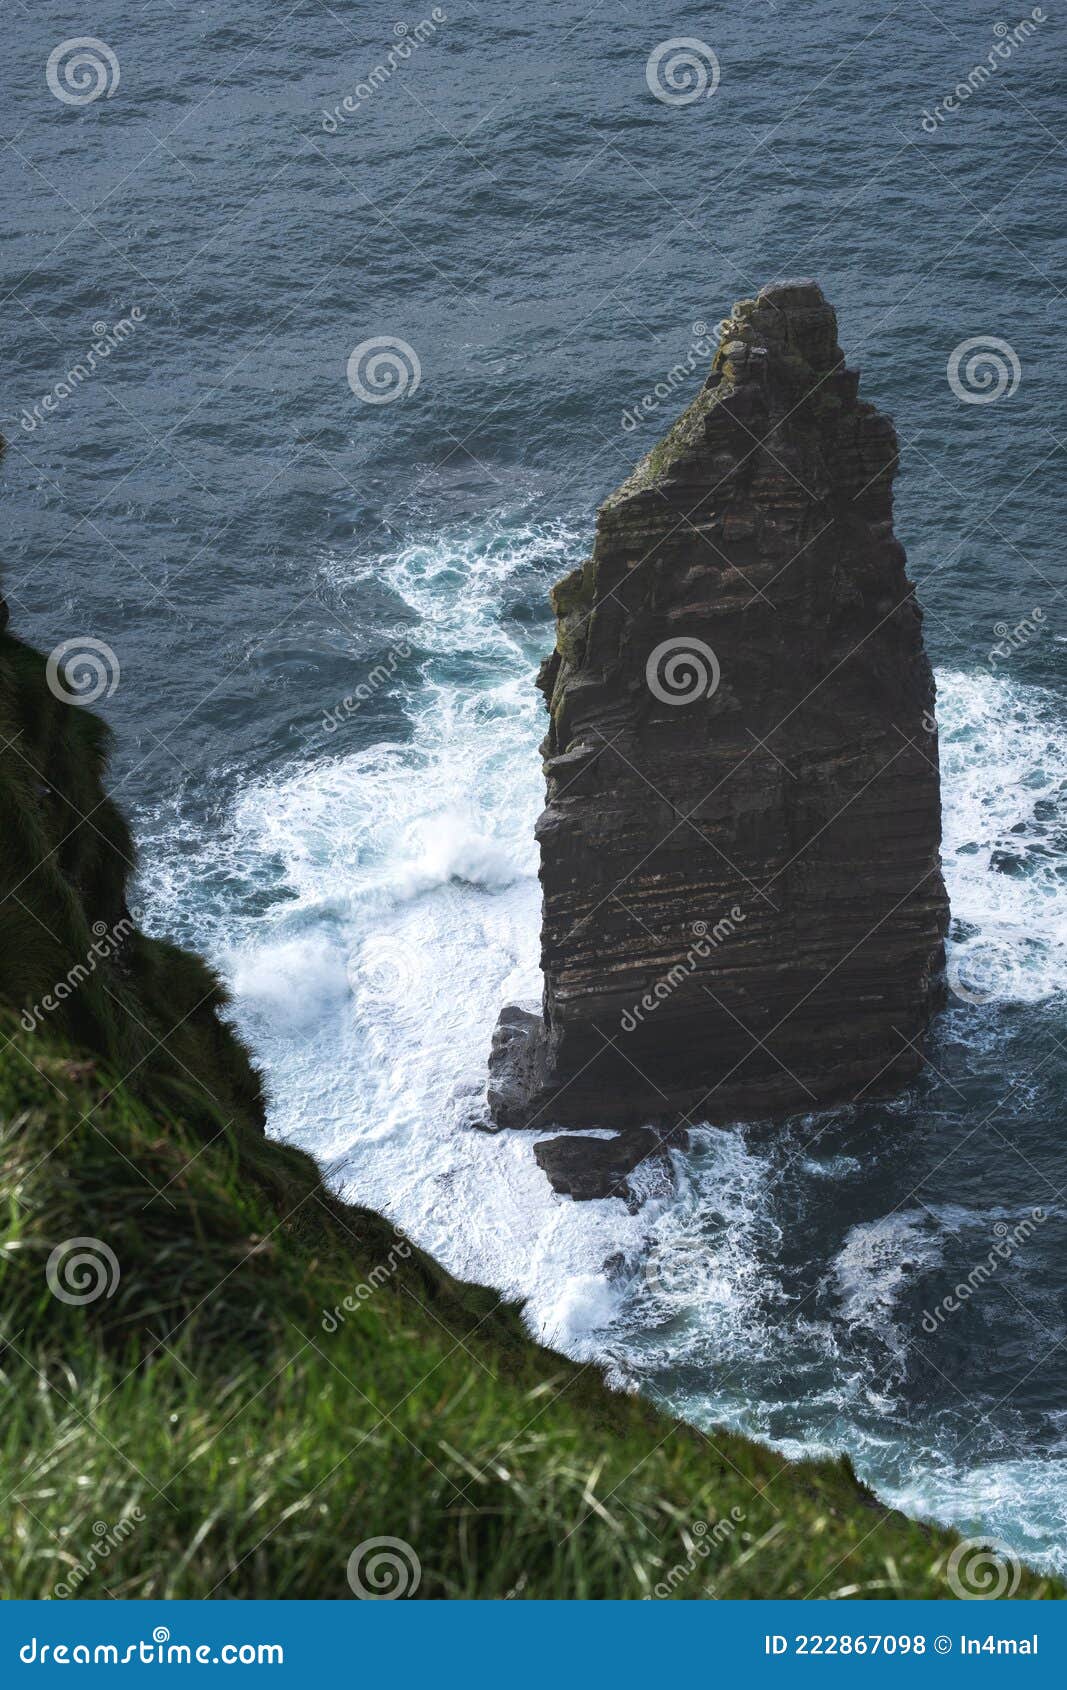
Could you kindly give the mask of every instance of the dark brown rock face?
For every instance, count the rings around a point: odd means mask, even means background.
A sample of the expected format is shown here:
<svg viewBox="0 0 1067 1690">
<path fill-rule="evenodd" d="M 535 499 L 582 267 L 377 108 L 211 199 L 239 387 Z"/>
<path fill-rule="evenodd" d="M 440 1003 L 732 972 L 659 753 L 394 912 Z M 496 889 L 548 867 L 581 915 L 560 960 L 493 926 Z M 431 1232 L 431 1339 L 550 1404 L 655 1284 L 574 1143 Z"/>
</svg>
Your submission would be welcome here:
<svg viewBox="0 0 1067 1690">
<path fill-rule="evenodd" d="M 539 676 L 552 719 L 544 748 L 548 803 L 537 825 L 543 892 L 543 1018 L 510 1007 L 502 1013 L 490 1063 L 490 1109 L 497 1126 L 587 1126 L 769 1114 L 836 1102 L 895 1087 L 919 1070 L 924 1029 L 940 998 L 947 902 L 939 864 L 940 802 L 932 672 L 923 648 L 920 613 L 891 521 L 897 443 L 891 421 L 858 397 L 858 374 L 843 366 L 835 314 L 814 282 L 784 282 L 734 307 L 704 389 L 663 440 L 600 510 L 592 557 L 553 590 L 558 645 Z"/>
<path fill-rule="evenodd" d="M 628 1176 L 640 1166 L 650 1173 L 659 1174 L 659 1182 L 664 1189 L 669 1188 L 670 1172 L 667 1143 L 650 1128 L 630 1126 L 608 1139 L 570 1132 L 534 1143 L 534 1156 L 555 1190 L 578 1201 L 610 1197 L 619 1197 L 634 1211 L 640 1207 L 644 1194 L 631 1187 Z"/>
</svg>

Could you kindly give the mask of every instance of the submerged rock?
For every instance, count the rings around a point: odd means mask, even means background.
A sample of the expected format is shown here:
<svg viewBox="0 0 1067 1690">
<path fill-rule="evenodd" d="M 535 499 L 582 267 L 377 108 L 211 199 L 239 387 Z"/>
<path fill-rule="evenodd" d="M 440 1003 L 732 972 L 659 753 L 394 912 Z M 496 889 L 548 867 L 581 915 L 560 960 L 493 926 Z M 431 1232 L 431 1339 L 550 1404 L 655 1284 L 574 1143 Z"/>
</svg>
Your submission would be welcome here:
<svg viewBox="0 0 1067 1690">
<path fill-rule="evenodd" d="M 544 749 L 548 802 L 536 828 L 541 851 L 543 1015 L 505 1008 L 490 1057 L 490 1110 L 498 1126 L 595 1126 L 775 1113 L 892 1089 L 919 1071 L 924 1030 L 941 997 L 947 901 L 940 868 L 940 796 L 932 671 L 922 646 L 921 615 L 892 524 L 892 485 L 899 457 L 891 421 L 858 397 L 858 374 L 844 367 L 834 312 L 813 281 L 779 283 L 734 307 L 705 387 L 667 435 L 600 510 L 592 557 L 552 590 L 558 640 L 538 679 L 552 717 Z"/>
<path fill-rule="evenodd" d="M 631 1183 L 628 1177 L 641 1165 L 648 1174 L 659 1172 L 665 1187 L 671 1177 L 667 1143 L 659 1133 L 643 1127 L 629 1127 L 607 1139 L 569 1132 L 534 1144 L 534 1156 L 557 1192 L 579 1200 L 619 1197 L 632 1209 L 638 1208 L 648 1193 Z"/>
</svg>

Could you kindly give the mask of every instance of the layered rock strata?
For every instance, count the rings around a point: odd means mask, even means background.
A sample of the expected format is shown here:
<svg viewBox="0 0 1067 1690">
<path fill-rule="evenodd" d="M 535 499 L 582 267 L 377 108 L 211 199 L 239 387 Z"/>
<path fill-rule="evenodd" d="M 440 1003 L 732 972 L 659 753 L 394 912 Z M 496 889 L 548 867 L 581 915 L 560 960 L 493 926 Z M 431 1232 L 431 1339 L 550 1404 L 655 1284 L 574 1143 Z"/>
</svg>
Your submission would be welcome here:
<svg viewBox="0 0 1067 1690">
<path fill-rule="evenodd" d="M 922 618 L 891 517 L 898 447 L 891 421 L 858 397 L 858 374 L 844 365 L 834 312 L 813 281 L 778 283 L 733 308 L 703 391 L 599 513 L 592 557 L 552 590 L 558 640 L 538 679 L 551 715 L 543 750 L 548 800 L 536 828 L 542 858 L 544 1006 L 540 1017 L 510 1005 L 501 1015 L 490 1062 L 490 1112 L 497 1127 L 599 1126 L 764 1115 L 850 1100 L 897 1087 L 919 1070 L 927 1021 L 940 1002 L 947 901 L 940 868 L 940 799 L 932 672 L 922 644 Z"/>
</svg>

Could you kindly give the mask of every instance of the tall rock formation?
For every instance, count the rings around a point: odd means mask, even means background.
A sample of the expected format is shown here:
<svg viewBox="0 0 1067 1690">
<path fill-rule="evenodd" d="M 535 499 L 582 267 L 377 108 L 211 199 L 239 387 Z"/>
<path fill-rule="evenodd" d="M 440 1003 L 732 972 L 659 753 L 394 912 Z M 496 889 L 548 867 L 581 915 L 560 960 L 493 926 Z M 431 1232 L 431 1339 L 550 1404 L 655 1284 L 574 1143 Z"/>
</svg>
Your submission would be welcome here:
<svg viewBox="0 0 1067 1690">
<path fill-rule="evenodd" d="M 924 1029 L 940 1000 L 947 901 L 940 868 L 940 796 L 932 671 L 922 645 L 921 615 L 892 524 L 892 486 L 899 456 L 892 422 L 858 397 L 858 374 L 844 366 L 835 314 L 813 281 L 777 283 L 733 308 L 703 391 L 599 513 L 592 557 L 552 590 L 558 643 L 538 676 L 551 716 L 544 752 L 548 803 L 537 825 L 543 892 L 543 1017 L 510 1006 L 501 1013 L 490 1064 L 490 1110 L 496 1126 L 610 1126 L 647 1121 L 682 1123 L 810 1108 L 895 1087 L 919 1070 Z"/>
</svg>

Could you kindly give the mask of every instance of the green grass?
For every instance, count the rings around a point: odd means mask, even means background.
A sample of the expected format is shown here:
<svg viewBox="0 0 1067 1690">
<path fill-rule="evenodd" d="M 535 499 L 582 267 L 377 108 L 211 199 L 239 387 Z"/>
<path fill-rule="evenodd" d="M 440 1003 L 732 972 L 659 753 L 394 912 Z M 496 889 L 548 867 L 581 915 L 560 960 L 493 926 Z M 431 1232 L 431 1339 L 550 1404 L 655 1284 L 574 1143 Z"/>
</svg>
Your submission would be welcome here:
<svg viewBox="0 0 1067 1690">
<path fill-rule="evenodd" d="M 125 920 L 131 842 L 101 786 L 107 737 L 90 715 L 51 698 L 41 657 L 0 632 L 0 1518 L 0 1593 L 5 1597 L 350 1597 L 348 1557 L 370 1538 L 399 1538 L 420 1564 L 419 1596 L 497 1598 L 951 1596 L 943 1571 L 955 1538 L 885 1510 L 841 1463 L 793 1464 L 734 1434 L 702 1434 L 604 1386 L 599 1375 L 540 1348 L 492 1292 L 458 1283 L 377 1216 L 328 1195 L 311 1158 L 264 1137 L 259 1079 L 219 1016 L 224 994 L 201 961 L 133 931 L 50 1012 L 26 1016 L 87 955 L 95 923 Z M 87 1302 L 68 1300 L 94 1283 L 69 1277 L 52 1252 L 77 1238 L 94 1240 L 105 1289 Z M 1061 1587 L 1024 1573 L 1019 1596 L 1060 1596 Z"/>
<path fill-rule="evenodd" d="M 597 1374 L 542 1350 L 526 1337 L 515 1312 L 484 1290 L 457 1284 L 376 1216 L 330 1201 L 306 1159 L 274 1146 L 276 1196 L 227 1137 L 205 1147 L 175 1119 L 164 1124 L 101 1068 L 47 1040 L 34 1043 L 6 1018 L 0 1076 L 6 1221 L 1 1258 L 5 1333 L 0 1458 L 6 1532 L 0 1572 L 5 1596 L 48 1596 L 72 1577 L 80 1596 L 349 1597 L 346 1562 L 357 1545 L 381 1535 L 402 1539 L 420 1560 L 423 1597 L 644 1597 L 670 1582 L 671 1597 L 950 1596 L 942 1572 L 953 1538 L 886 1511 L 840 1463 L 792 1464 L 733 1434 L 703 1435 L 603 1386 Z M 65 1304 L 47 1290 L 46 1261 L 56 1242 L 72 1236 L 98 1237 L 114 1254 L 121 1273 L 114 1292 L 82 1306 Z M 94 1524 L 116 1531 L 120 1543 L 93 1566 Z M 1057 1588 L 1025 1574 L 1019 1595 L 1059 1595 Z"/>
</svg>

